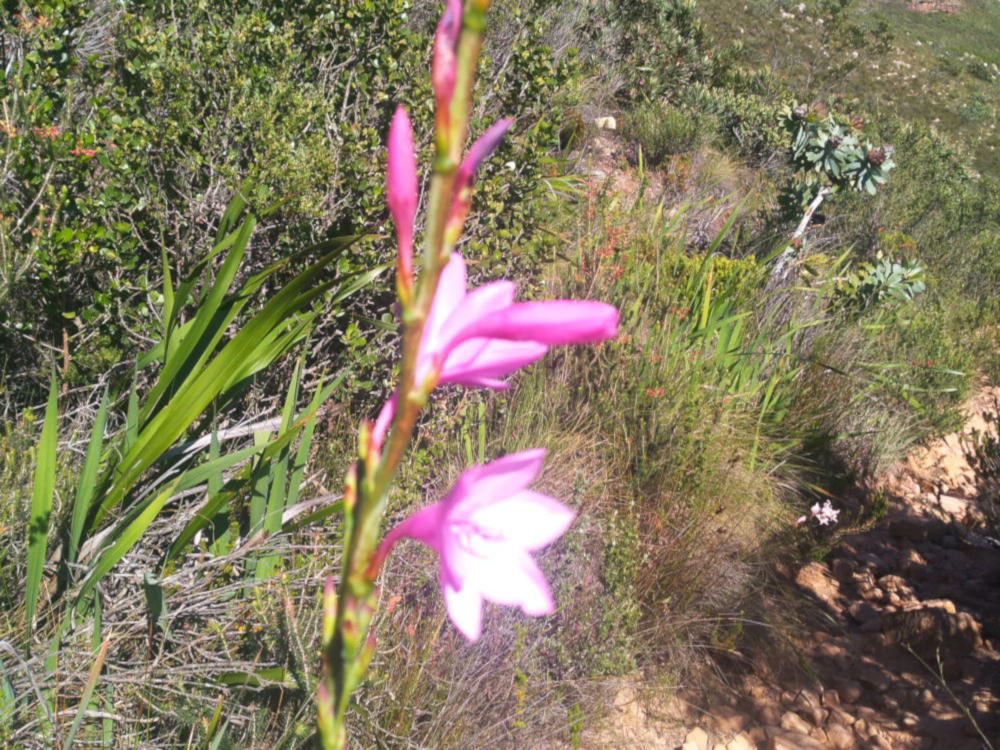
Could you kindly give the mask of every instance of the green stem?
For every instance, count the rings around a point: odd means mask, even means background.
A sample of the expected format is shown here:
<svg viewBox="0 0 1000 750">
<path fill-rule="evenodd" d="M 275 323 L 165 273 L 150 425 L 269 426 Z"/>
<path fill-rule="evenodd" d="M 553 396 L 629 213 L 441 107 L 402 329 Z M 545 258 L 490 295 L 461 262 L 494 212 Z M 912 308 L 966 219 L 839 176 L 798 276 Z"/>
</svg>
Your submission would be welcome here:
<svg viewBox="0 0 1000 750">
<path fill-rule="evenodd" d="M 449 111 L 447 136 L 439 132 L 436 141 L 441 145 L 434 161 L 429 196 L 423 268 L 419 276 L 412 307 L 404 310 L 401 372 L 396 413 L 380 456 L 367 449 L 360 459 L 356 499 L 352 507 L 346 507 L 345 540 L 334 632 L 323 646 L 323 689 L 319 694 L 320 732 L 324 750 L 341 750 L 346 742 L 345 717 L 350 698 L 363 677 L 375 646 L 368 634 L 378 599 L 374 584 L 377 570 L 371 570 L 369 564 L 377 544 L 379 531 L 386 506 L 389 487 L 414 430 L 419 415 L 436 380 L 433 376 L 423 383 L 416 384 L 416 362 L 420 341 L 442 270 L 451 252 L 445 238 L 457 168 L 462 156 L 482 40 L 481 35 L 489 0 L 468 0 L 457 50 L 456 84 Z M 362 447 L 369 443 L 368 435 L 362 435 Z"/>
</svg>

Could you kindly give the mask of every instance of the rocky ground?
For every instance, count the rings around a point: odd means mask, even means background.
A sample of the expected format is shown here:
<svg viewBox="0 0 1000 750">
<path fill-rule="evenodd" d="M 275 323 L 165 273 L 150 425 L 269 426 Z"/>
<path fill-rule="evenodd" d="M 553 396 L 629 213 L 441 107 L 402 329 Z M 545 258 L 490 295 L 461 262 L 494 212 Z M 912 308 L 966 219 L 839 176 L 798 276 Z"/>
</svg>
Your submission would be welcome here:
<svg viewBox="0 0 1000 750">
<path fill-rule="evenodd" d="M 886 476 L 878 488 L 889 500 L 888 514 L 872 528 L 841 537 L 823 562 L 811 562 L 789 575 L 793 593 L 806 603 L 808 630 L 792 636 L 792 649 L 799 655 L 796 669 L 774 667 L 768 658 L 758 658 L 721 705 L 706 703 L 701 721 L 686 734 L 683 750 L 710 750 L 859 748 L 969 750 L 1000 746 L 1000 547 L 983 534 L 982 520 L 975 505 L 975 477 L 964 456 L 960 432 L 916 450 Z M 963 432 L 986 427 L 980 414 L 1000 393 L 996 388 L 982 390 L 967 408 L 968 420 Z"/>
<path fill-rule="evenodd" d="M 611 724 L 589 742 L 585 732 L 580 748 L 607 747 L 696 750 L 846 750 L 854 748 L 969 750 L 1000 749 L 1000 546 L 985 535 L 975 501 L 975 479 L 962 450 L 962 433 L 955 433 L 913 452 L 873 489 L 888 500 L 888 513 L 870 528 L 840 535 L 822 562 L 811 562 L 786 572 L 762 633 L 731 659 L 717 660 L 719 679 L 698 680 L 698 689 L 682 689 L 668 701 L 653 699 L 640 683 L 623 686 L 616 699 Z M 967 407 L 968 421 L 962 432 L 986 427 L 979 414 L 1000 395 L 1000 388 L 982 389 Z M 789 626 L 779 627 L 785 607 Z"/>
</svg>

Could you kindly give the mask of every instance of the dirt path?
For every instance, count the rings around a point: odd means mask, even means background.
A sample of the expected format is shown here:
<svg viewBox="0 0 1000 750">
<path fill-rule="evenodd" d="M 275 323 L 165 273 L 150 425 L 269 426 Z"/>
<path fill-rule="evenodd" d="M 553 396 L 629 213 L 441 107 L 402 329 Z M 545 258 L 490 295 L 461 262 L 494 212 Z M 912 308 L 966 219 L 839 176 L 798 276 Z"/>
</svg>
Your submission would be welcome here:
<svg viewBox="0 0 1000 750">
<path fill-rule="evenodd" d="M 887 516 L 869 530 L 842 537 L 824 561 L 807 563 L 794 574 L 791 595 L 806 602 L 806 629 L 791 638 L 791 647 L 775 645 L 775 652 L 797 653 L 798 667 L 781 668 L 766 653 L 749 660 L 753 665 L 720 702 L 718 691 L 690 698 L 705 711 L 696 727 L 687 732 L 683 750 L 793 750 L 866 748 L 959 750 L 1000 747 L 1000 549 L 983 534 L 974 504 L 974 476 L 964 457 L 959 434 L 953 434 L 913 452 L 880 483 L 890 502 Z M 980 413 L 1000 394 L 998 387 L 982 390 L 967 406 L 968 421 L 962 432 L 985 427 Z"/>
</svg>

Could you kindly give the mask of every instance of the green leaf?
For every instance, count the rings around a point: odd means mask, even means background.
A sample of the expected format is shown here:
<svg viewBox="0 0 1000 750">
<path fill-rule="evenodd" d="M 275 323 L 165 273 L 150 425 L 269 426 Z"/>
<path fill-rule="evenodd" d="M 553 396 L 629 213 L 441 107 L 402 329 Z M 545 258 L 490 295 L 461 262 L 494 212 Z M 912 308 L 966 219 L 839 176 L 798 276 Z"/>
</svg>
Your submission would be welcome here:
<svg viewBox="0 0 1000 750">
<path fill-rule="evenodd" d="M 32 630 L 43 572 L 51 511 L 55 484 L 58 410 L 57 405 L 57 381 L 54 370 L 51 375 L 50 388 L 41 436 L 37 451 L 27 543 L 27 562 L 25 602 L 27 631 L 29 636 Z"/>
<path fill-rule="evenodd" d="M 86 517 L 94 496 L 94 490 L 97 480 L 103 444 L 108 404 L 108 391 L 106 387 L 99 407 L 91 433 L 83 468 L 77 482 L 77 491 L 73 506 L 68 545 L 68 562 L 76 562 L 79 542 Z"/>
</svg>

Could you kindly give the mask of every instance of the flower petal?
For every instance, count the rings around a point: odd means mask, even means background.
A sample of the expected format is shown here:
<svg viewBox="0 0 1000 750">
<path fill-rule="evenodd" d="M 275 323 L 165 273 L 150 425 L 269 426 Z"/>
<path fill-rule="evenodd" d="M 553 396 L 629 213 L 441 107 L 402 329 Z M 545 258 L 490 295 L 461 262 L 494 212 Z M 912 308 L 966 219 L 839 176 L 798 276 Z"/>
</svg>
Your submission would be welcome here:
<svg viewBox="0 0 1000 750">
<path fill-rule="evenodd" d="M 442 577 L 440 583 L 446 607 L 450 618 L 457 629 L 471 641 L 475 642 L 481 634 L 482 616 L 482 597 L 479 591 L 467 581 L 460 589 L 455 588 Z"/>
<path fill-rule="evenodd" d="M 446 342 L 460 336 L 463 328 L 489 314 L 503 310 L 512 305 L 517 286 L 512 281 L 502 280 L 489 283 L 468 292 L 452 310 L 446 320 L 441 322 L 440 339 Z"/>
<path fill-rule="evenodd" d="M 540 569 L 528 553 L 515 546 L 497 543 L 487 558 L 476 558 L 463 583 L 463 587 L 475 587 L 484 599 L 500 604 L 519 606 L 526 614 L 534 616 L 551 614 L 555 607 L 549 587 Z"/>
<path fill-rule="evenodd" d="M 484 379 L 490 379 L 509 374 L 542 357 L 549 348 L 545 345 L 530 341 L 506 341 L 494 339 L 473 339 L 464 342 L 453 350 L 445 360 L 441 375 L 440 382 L 467 385 L 477 385 Z"/>
<path fill-rule="evenodd" d="M 546 451 L 542 449 L 534 449 L 508 455 L 481 466 L 474 466 L 463 473 L 447 496 L 441 500 L 447 520 L 461 520 L 466 518 L 477 509 L 503 499 L 527 487 L 537 476 L 541 469 Z"/>
<path fill-rule="evenodd" d="M 400 538 L 407 537 L 415 539 L 424 543 L 439 553 L 444 558 L 441 535 L 443 507 L 442 503 L 435 503 L 412 514 L 386 534 L 381 545 L 387 552 Z"/>
<path fill-rule="evenodd" d="M 530 490 L 522 490 L 500 501 L 478 508 L 468 517 L 469 521 L 490 535 L 499 535 L 507 542 L 528 551 L 538 550 L 556 540 L 567 530 L 575 517 L 575 513 L 561 502 L 547 495 Z"/>
<path fill-rule="evenodd" d="M 551 300 L 546 301 L 518 303 L 479 319 L 462 330 L 462 338 L 491 337 L 516 340 L 531 340 L 551 345 L 594 342 L 617 336 L 618 312 L 613 306 L 604 303 L 572 300 Z"/>
<path fill-rule="evenodd" d="M 418 351 L 417 374 L 418 382 L 425 376 L 433 361 L 435 355 L 443 351 L 449 341 L 442 336 L 442 330 L 451 315 L 466 295 L 466 268 L 464 260 L 459 253 L 453 253 L 449 261 L 442 270 L 434 297 L 430 307 Z"/>
</svg>

